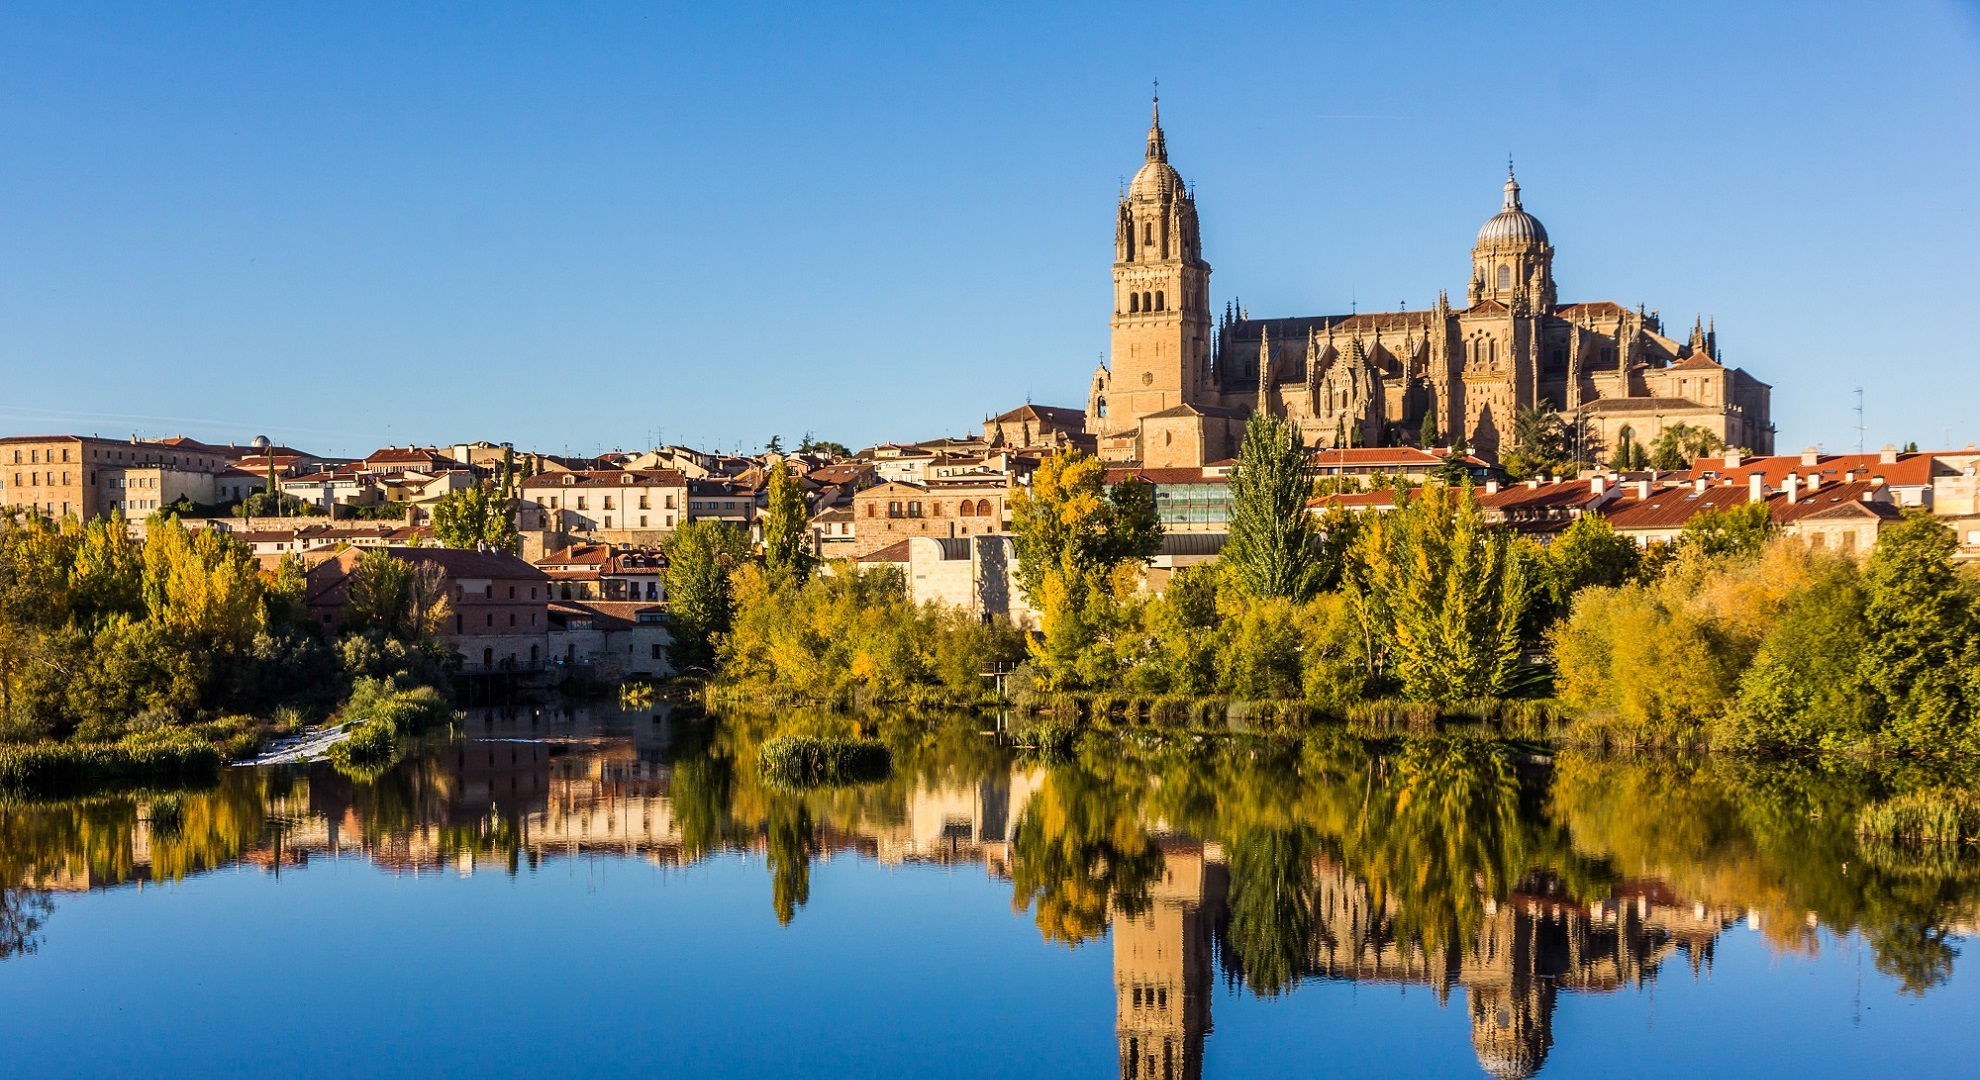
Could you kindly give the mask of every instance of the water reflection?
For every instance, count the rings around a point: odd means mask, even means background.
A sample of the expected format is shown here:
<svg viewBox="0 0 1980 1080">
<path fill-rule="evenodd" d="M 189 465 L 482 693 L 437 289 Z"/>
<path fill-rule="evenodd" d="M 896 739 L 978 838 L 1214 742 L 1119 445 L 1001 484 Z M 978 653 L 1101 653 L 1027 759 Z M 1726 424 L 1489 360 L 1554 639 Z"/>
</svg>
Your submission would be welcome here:
<svg viewBox="0 0 1980 1080">
<path fill-rule="evenodd" d="M 376 779 L 354 779 L 322 767 L 228 771 L 214 789 L 0 809 L 0 957 L 28 953 L 60 923 L 51 894 L 181 878 L 238 863 L 286 873 L 319 858 L 360 857 L 391 873 L 522 874 L 550 859 L 601 854 L 681 867 L 726 852 L 763 859 L 770 919 L 802 920 L 817 861 L 847 854 L 888 864 L 974 865 L 1009 885 L 1012 905 L 1051 943 L 1112 949 L 1120 1076 L 1170 1080 L 1201 1075 L 1217 980 L 1265 999 L 1329 981 L 1425 987 L 1445 1007 L 1458 990 L 1479 1066 L 1492 1077 L 1532 1076 L 1548 1061 L 1558 995 L 1644 987 L 1674 962 L 1692 978 L 1708 974 L 1719 934 L 1744 922 L 1784 954 L 1817 950 L 1817 928 L 1862 935 L 1880 971 L 1917 995 L 1947 981 L 1980 905 L 1980 862 L 1966 846 L 1904 846 L 1859 839 L 1852 825 L 1863 806 L 1948 778 L 1939 774 L 1708 761 L 1541 758 L 1509 745 L 1463 735 L 1368 742 L 1329 733 L 1298 740 L 1126 737 L 1092 745 L 1067 761 L 1029 758 L 962 724 L 884 724 L 896 768 L 877 784 L 793 792 L 760 781 L 755 750 L 773 732 L 875 729 L 840 717 L 708 718 L 573 708 L 478 712 L 455 738 L 433 739 Z"/>
</svg>

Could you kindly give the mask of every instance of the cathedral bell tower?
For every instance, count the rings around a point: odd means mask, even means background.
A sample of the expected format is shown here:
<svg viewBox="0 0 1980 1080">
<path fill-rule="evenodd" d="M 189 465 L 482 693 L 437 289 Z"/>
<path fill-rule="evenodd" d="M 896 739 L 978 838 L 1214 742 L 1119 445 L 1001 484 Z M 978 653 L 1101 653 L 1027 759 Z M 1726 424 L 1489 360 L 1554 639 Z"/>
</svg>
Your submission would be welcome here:
<svg viewBox="0 0 1980 1080">
<path fill-rule="evenodd" d="M 1208 287 L 1210 266 L 1202 260 L 1197 212 L 1192 195 L 1169 162 L 1156 98 L 1143 164 L 1119 201 L 1116 224 L 1110 364 L 1104 377 L 1105 391 L 1096 392 L 1091 413 L 1097 429 L 1110 432 L 1133 428 L 1141 418 L 1180 405 L 1207 402 L 1210 325 Z"/>
</svg>

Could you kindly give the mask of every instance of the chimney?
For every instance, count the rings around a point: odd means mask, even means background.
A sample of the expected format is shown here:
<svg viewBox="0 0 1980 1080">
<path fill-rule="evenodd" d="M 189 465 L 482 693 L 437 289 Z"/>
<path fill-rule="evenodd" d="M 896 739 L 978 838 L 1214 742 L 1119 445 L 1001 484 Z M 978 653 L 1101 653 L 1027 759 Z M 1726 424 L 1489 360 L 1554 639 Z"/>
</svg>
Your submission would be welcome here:
<svg viewBox="0 0 1980 1080">
<path fill-rule="evenodd" d="M 1802 452 L 1800 463 L 1806 467 L 1812 467 L 1818 464 L 1819 458 L 1819 451 L 1814 447 L 1808 447 Z"/>
<path fill-rule="evenodd" d="M 1488 480 L 1485 485 L 1485 494 L 1492 495 L 1497 493 L 1499 489 L 1499 484 L 1497 480 Z"/>
<path fill-rule="evenodd" d="M 1898 455 L 1897 448 L 1891 444 L 1885 444 L 1881 449 L 1879 455 L 1879 464 L 1895 464 L 1898 459 Z"/>
<path fill-rule="evenodd" d="M 1523 485 L 1529 489 L 1537 489 L 1540 483 L 1540 479 L 1536 477 L 1525 480 Z"/>
<path fill-rule="evenodd" d="M 1743 459 L 1742 455 L 1738 449 L 1731 449 L 1727 451 L 1723 460 L 1724 464 L 1727 468 L 1738 468 L 1742 463 Z"/>
<path fill-rule="evenodd" d="M 1639 480 L 1635 482 L 1636 492 L 1636 497 L 1642 501 L 1646 501 L 1651 497 L 1652 483 L 1650 480 Z"/>
<path fill-rule="evenodd" d="M 1698 494 L 1704 493 L 1708 484 L 1707 480 L 1700 476 L 1693 481 L 1694 492 Z"/>
<path fill-rule="evenodd" d="M 1606 489 L 1605 478 L 1599 474 L 1590 478 L 1590 493 L 1596 495 L 1602 495 Z"/>
<path fill-rule="evenodd" d="M 1756 470 L 1749 475 L 1749 502 L 1762 502 L 1766 499 L 1765 480 L 1764 474 Z"/>
<path fill-rule="evenodd" d="M 1786 475 L 1784 490 L 1787 503 L 1792 504 L 1797 503 L 1800 493 L 1800 479 L 1797 473 L 1791 472 Z M 1810 490 L 1813 491 L 1817 482 L 1811 478 Z"/>
</svg>

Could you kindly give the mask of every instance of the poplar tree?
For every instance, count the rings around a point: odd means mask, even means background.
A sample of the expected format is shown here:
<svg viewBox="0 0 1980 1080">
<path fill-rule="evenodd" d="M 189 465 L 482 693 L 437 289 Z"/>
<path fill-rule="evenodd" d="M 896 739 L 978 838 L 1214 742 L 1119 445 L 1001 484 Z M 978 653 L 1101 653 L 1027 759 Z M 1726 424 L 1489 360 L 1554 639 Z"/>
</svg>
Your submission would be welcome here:
<svg viewBox="0 0 1980 1080">
<path fill-rule="evenodd" d="M 676 530 L 663 548 L 668 559 L 667 586 L 671 635 L 670 652 L 676 669 L 707 668 L 713 663 L 718 638 L 729 631 L 735 613 L 730 574 L 748 555 L 748 540 L 741 531 L 717 519 L 692 520 Z"/>
<path fill-rule="evenodd" d="M 815 558 L 810 549 L 808 514 L 808 505 L 801 485 L 792 474 L 787 462 L 780 459 L 771 467 L 768 484 L 768 503 L 763 520 L 764 565 L 771 582 L 780 587 L 800 587 L 808 580 L 815 564 Z"/>
<path fill-rule="evenodd" d="M 1519 662 L 1521 625 L 1530 594 L 1523 554 L 1504 537 L 1488 530 L 1472 490 L 1429 483 L 1396 511 L 1374 515 L 1361 526 L 1345 576 L 1373 659 L 1381 658 L 1407 698 L 1428 701 L 1456 701 L 1503 694 L 1512 689 Z"/>
<path fill-rule="evenodd" d="M 1293 425 L 1282 419 L 1256 413 L 1247 423 L 1237 467 L 1231 478 L 1232 508 L 1228 539 L 1220 559 L 1235 587 L 1252 597 L 1284 597 L 1299 601 L 1310 597 L 1318 588 L 1319 557 L 1315 542 L 1318 525 L 1305 506 L 1313 488 L 1305 472 L 1305 454 Z"/>
</svg>

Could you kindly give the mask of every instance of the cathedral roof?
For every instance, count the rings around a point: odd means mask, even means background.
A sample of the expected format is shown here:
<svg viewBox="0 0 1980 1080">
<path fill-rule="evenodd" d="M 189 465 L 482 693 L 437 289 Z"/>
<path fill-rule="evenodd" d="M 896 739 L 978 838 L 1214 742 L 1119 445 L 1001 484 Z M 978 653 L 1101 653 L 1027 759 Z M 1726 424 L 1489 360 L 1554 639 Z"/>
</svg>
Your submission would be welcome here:
<svg viewBox="0 0 1980 1080">
<path fill-rule="evenodd" d="M 1487 221 L 1478 234 L 1477 241 L 1478 245 L 1508 243 L 1545 245 L 1548 241 L 1546 230 L 1538 220 L 1523 210 L 1520 201 L 1520 188 L 1509 166 L 1508 177 L 1504 186 L 1504 200 L 1502 210 Z"/>
</svg>

